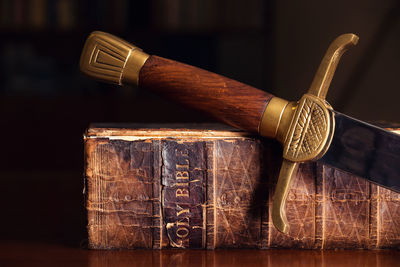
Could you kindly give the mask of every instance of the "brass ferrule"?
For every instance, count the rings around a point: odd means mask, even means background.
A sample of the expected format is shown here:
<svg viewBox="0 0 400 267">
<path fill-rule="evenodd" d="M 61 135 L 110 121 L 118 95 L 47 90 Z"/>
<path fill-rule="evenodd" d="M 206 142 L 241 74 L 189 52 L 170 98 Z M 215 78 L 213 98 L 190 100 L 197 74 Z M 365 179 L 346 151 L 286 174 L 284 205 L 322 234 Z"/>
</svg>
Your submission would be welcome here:
<svg viewBox="0 0 400 267">
<path fill-rule="evenodd" d="M 297 104 L 294 102 L 290 102 L 283 99 L 277 97 L 273 97 L 269 102 L 264 112 L 261 120 L 259 133 L 264 137 L 276 139 L 282 144 L 285 142 L 286 136 L 292 120 Z"/>
<path fill-rule="evenodd" d="M 132 84 L 139 85 L 139 74 L 141 69 L 149 57 L 149 55 L 138 49 L 132 49 L 127 58 L 125 64 L 124 68 L 122 70 L 122 74 L 121 79 L 122 83 L 127 83 Z"/>
</svg>

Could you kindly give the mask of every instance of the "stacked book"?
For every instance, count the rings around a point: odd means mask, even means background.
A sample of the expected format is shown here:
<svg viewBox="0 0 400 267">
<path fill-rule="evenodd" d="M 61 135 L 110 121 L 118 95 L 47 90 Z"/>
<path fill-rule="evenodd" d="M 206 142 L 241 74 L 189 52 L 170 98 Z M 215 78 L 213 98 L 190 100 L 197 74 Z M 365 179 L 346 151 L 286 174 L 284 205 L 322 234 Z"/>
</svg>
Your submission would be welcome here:
<svg viewBox="0 0 400 267">
<path fill-rule="evenodd" d="M 200 126 L 182 125 L 165 126 L 155 125 L 92 125 L 85 134 L 86 168 L 86 193 L 88 218 L 89 247 L 102 249 L 121 248 L 291 248 L 318 249 L 351 248 L 375 249 L 380 248 L 397 248 L 400 244 L 400 194 L 385 189 L 349 174 L 318 163 L 301 164 L 291 187 L 286 207 L 286 211 L 290 226 L 290 233 L 286 236 L 275 229 L 271 220 L 272 197 L 281 162 L 281 148 L 279 144 L 236 130 L 213 125 Z"/>
</svg>

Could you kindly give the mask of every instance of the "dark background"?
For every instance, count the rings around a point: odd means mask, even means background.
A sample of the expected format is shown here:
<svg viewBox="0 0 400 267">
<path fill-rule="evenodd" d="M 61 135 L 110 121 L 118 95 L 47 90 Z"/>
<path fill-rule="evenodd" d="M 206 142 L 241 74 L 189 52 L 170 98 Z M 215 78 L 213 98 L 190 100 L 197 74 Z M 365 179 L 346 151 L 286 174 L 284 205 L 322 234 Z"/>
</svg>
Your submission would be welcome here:
<svg viewBox="0 0 400 267">
<path fill-rule="evenodd" d="M 96 82 L 80 74 L 78 65 L 81 49 L 88 34 L 94 30 L 103 30 L 122 37 L 142 48 L 147 52 L 191 64 L 249 84 L 289 100 L 297 100 L 308 89 L 317 68 L 330 42 L 341 33 L 353 32 L 360 36 L 359 44 L 344 55 L 328 93 L 328 99 L 335 109 L 364 120 L 399 122 L 400 77 L 400 2 L 396 0 L 331 1 L 193 0 L 157 0 L 143 1 L 113 0 L 91 1 L 67 0 L 0 0 L 0 139 L 2 143 L 0 157 L 0 200 L 1 204 L 0 239 L 37 240 L 63 243 L 76 246 L 86 238 L 83 190 L 83 133 L 91 122 L 211 122 L 207 116 L 188 110 L 134 87 L 120 87 Z"/>
</svg>

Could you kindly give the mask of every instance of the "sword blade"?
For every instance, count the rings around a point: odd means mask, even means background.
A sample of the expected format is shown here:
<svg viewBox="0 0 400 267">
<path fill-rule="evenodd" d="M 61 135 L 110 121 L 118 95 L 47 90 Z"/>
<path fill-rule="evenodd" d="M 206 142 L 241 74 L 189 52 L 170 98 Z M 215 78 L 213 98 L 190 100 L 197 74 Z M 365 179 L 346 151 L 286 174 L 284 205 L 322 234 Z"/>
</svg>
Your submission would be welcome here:
<svg viewBox="0 0 400 267">
<path fill-rule="evenodd" d="M 343 170 L 364 178 L 372 182 L 400 193 L 400 135 L 350 117 L 341 113 L 334 111 L 335 121 L 335 130 L 332 142 L 326 154 L 319 160 L 324 163 L 336 168 Z"/>
</svg>

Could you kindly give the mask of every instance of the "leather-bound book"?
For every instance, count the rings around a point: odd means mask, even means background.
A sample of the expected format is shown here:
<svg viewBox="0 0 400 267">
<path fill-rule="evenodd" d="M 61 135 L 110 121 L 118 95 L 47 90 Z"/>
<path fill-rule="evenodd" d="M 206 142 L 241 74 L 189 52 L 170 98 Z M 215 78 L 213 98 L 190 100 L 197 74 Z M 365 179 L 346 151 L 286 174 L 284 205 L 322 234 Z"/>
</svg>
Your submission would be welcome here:
<svg viewBox="0 0 400 267">
<path fill-rule="evenodd" d="M 287 218 L 290 224 L 290 231 L 287 236 L 275 230 L 271 219 L 272 197 L 281 162 L 281 148 L 279 144 L 241 131 L 216 125 L 196 126 L 183 124 L 170 126 L 150 125 L 92 125 L 85 134 L 85 189 L 88 226 L 89 247 L 94 249 L 173 248 L 299 248 L 310 249 L 363 248 L 367 249 L 386 248 L 396 248 L 400 246 L 400 195 L 370 183 L 363 179 L 318 163 L 301 164 L 292 184 L 286 207 Z"/>
</svg>

